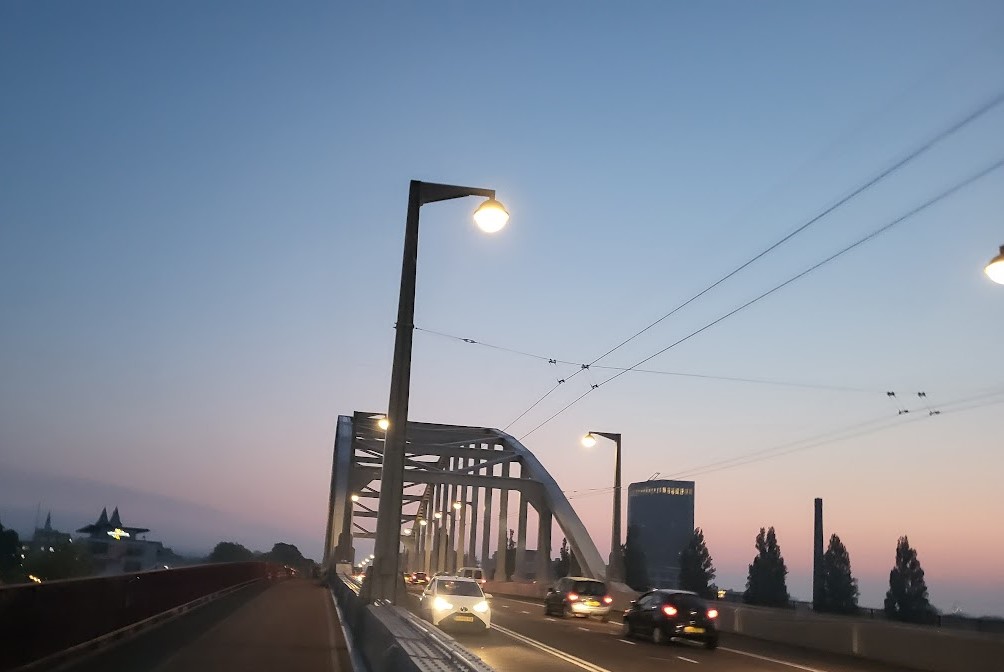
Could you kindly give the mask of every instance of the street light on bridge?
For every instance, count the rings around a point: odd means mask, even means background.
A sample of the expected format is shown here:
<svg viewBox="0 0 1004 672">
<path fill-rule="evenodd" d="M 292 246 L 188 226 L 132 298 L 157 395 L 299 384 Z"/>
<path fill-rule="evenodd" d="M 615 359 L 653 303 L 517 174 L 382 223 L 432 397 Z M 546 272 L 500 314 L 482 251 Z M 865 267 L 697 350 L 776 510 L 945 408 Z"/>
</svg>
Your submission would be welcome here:
<svg viewBox="0 0 1004 672">
<path fill-rule="evenodd" d="M 984 270 L 987 276 L 994 282 L 998 284 L 1004 284 L 1004 244 L 1000 248 L 1000 254 L 991 260 L 987 265 Z"/>
<path fill-rule="evenodd" d="M 615 442 L 615 459 L 611 549 L 607 572 L 607 580 L 623 581 L 623 560 L 621 550 L 620 534 L 621 522 L 621 434 L 589 431 L 582 439 L 582 445 L 588 448 L 595 446 L 597 442 L 596 437 L 603 437 Z"/>
<path fill-rule="evenodd" d="M 471 196 L 481 196 L 487 199 L 474 211 L 474 221 L 481 230 L 491 233 L 501 230 L 509 220 L 509 213 L 495 198 L 495 190 L 424 182 L 412 180 L 410 184 L 393 364 L 387 418 L 389 425 L 385 439 L 375 543 L 378 559 L 373 566 L 371 592 L 372 599 L 387 599 L 396 604 L 400 573 L 398 553 L 402 510 L 405 448 L 410 385 L 420 207 L 425 204 Z"/>
</svg>

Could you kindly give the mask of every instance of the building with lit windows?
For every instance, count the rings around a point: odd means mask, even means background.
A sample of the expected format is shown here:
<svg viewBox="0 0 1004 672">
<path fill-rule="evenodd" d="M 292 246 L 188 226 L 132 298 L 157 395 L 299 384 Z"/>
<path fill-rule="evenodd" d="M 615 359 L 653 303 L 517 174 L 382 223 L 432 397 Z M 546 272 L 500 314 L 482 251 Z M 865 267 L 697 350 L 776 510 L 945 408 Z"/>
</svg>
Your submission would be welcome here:
<svg viewBox="0 0 1004 672">
<path fill-rule="evenodd" d="M 639 562 L 644 566 L 644 583 L 651 588 L 679 588 L 680 554 L 692 536 L 695 527 L 694 490 L 695 483 L 691 481 L 659 480 L 650 480 L 630 484 L 628 490 L 628 538 L 631 545 L 641 552 L 642 557 Z"/>
<path fill-rule="evenodd" d="M 110 519 L 104 508 L 97 521 L 76 531 L 88 535 L 79 540 L 85 544 L 93 559 L 95 566 L 95 574 L 100 575 L 127 573 L 165 567 L 162 561 L 166 551 L 161 542 L 147 540 L 141 537 L 150 530 L 146 528 L 129 527 L 122 524 L 119 512 L 116 507 Z"/>
</svg>

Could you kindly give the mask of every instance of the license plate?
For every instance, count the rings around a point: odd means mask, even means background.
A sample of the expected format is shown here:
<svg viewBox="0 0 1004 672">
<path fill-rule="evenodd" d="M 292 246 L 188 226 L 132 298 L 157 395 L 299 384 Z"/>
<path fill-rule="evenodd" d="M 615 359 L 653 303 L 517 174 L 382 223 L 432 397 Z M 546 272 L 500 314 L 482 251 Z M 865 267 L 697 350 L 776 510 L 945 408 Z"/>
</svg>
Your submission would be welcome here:
<svg viewBox="0 0 1004 672">
<path fill-rule="evenodd" d="M 599 602 L 597 601 L 587 601 L 585 604 L 588 606 L 594 607 L 599 606 Z"/>
<path fill-rule="evenodd" d="M 706 631 L 704 628 L 691 626 L 685 626 L 683 631 L 687 634 L 702 634 Z"/>
<path fill-rule="evenodd" d="M 455 620 L 459 622 L 473 622 L 474 620 L 474 616 L 469 616 L 461 615 L 455 617 Z"/>
</svg>

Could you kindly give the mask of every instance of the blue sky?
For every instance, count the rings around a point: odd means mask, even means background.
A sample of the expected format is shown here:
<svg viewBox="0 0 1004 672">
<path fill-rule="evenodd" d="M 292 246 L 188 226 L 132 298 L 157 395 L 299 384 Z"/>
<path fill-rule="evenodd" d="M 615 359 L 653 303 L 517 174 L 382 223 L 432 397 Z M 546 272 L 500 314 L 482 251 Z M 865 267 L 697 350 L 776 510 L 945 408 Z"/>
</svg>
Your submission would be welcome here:
<svg viewBox="0 0 1004 672">
<path fill-rule="evenodd" d="M 450 3 L 6 3 L 0 6 L 0 182 L 0 494 L 0 520 L 25 520 L 39 502 L 56 502 L 82 524 L 115 504 L 133 524 L 174 531 L 196 506 L 230 520 L 226 535 L 263 549 L 280 529 L 309 553 L 319 557 L 335 417 L 386 405 L 408 179 L 493 187 L 513 215 L 509 228 L 489 238 L 470 226 L 473 199 L 423 208 L 416 323 L 421 327 L 570 361 L 590 361 L 740 264 L 1004 89 L 1004 7 L 999 2 L 769 3 L 496 4 Z M 623 432 L 626 480 L 665 475 L 897 413 L 885 390 L 907 399 L 924 390 L 934 406 L 1002 389 L 1003 291 L 980 272 L 1004 241 L 1004 173 L 997 171 L 869 243 L 646 364 L 651 369 L 862 388 L 854 393 L 628 373 L 524 439 L 567 490 L 605 487 L 611 475 L 610 455 L 578 452 L 576 439 L 586 428 Z M 792 570 L 792 593 L 806 595 L 813 496 L 825 497 L 828 526 L 843 537 L 870 603 L 879 602 L 899 534 L 911 535 L 939 606 L 1004 614 L 1004 574 L 971 580 L 952 550 L 972 540 L 985 513 L 1004 509 L 994 475 L 1001 473 L 998 406 L 991 405 L 698 477 L 698 518 L 726 584 L 741 586 L 758 527 L 774 524 Z M 770 255 L 602 362 L 630 366 L 1004 156 L 1004 106 L 999 106 Z M 415 338 L 412 419 L 503 427 L 572 369 L 418 333 Z M 519 437 L 611 372 L 576 377 L 510 429 Z M 602 494 L 572 500 L 606 555 L 609 499 Z M 86 481 L 75 501 L 64 501 L 66 478 Z M 164 539 L 179 547 L 211 543 L 193 529 L 190 539 Z M 32 492 L 8 486 L 31 473 Z"/>
</svg>

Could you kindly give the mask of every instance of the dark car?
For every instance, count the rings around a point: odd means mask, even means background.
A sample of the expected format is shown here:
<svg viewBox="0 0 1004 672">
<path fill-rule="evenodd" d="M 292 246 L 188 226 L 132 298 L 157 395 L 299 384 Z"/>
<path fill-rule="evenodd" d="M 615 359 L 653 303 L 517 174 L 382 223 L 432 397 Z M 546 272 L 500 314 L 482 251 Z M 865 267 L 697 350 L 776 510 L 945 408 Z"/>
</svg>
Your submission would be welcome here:
<svg viewBox="0 0 1004 672">
<path fill-rule="evenodd" d="M 715 649 L 718 644 L 717 618 L 719 612 L 694 592 L 662 589 L 648 592 L 632 602 L 630 608 L 624 613 L 622 631 L 623 637 L 648 636 L 658 645 L 673 639 L 681 639 L 699 641 L 708 649 Z"/>
<path fill-rule="evenodd" d="M 408 582 L 413 585 L 426 585 L 428 582 L 428 575 L 424 572 L 414 572 L 409 576 Z"/>
<path fill-rule="evenodd" d="M 608 595 L 606 585 L 601 581 L 584 577 L 564 577 L 549 589 L 544 599 L 544 615 L 596 617 L 605 622 L 608 618 L 612 598 Z"/>
</svg>

